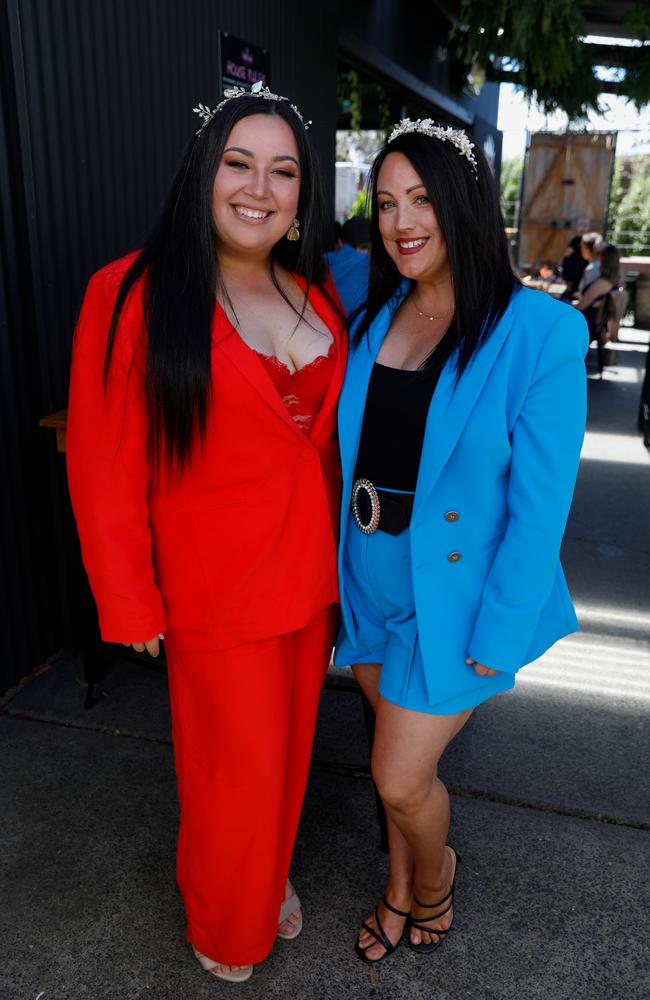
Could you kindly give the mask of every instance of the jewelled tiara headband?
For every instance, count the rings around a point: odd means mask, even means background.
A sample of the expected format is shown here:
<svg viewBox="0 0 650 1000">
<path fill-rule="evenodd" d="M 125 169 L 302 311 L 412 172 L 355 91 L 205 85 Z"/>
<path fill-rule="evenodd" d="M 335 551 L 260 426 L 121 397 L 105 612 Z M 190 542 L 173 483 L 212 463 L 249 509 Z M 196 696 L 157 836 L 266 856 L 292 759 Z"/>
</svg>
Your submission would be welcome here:
<svg viewBox="0 0 650 1000">
<path fill-rule="evenodd" d="M 419 119 L 412 121 L 409 117 L 400 121 L 388 138 L 387 142 L 390 143 L 401 135 L 416 132 L 435 138 L 443 142 L 449 142 L 454 145 L 460 154 L 468 160 L 477 179 L 478 177 L 478 170 L 476 158 L 473 152 L 474 145 L 463 130 L 455 129 L 450 126 L 444 127 L 435 123 L 432 119 Z"/>
<path fill-rule="evenodd" d="M 305 123 L 302 115 L 296 106 L 289 102 L 288 98 L 271 92 L 260 80 L 253 85 L 250 91 L 238 86 L 224 89 L 224 98 L 213 110 L 202 104 L 192 109 L 203 120 L 203 124 L 196 134 L 198 136 L 217 113 L 230 101 L 243 96 L 251 96 L 266 100 L 270 100 L 278 102 L 288 102 L 290 107 L 297 116 L 306 131 L 312 123 L 311 119 Z"/>
</svg>

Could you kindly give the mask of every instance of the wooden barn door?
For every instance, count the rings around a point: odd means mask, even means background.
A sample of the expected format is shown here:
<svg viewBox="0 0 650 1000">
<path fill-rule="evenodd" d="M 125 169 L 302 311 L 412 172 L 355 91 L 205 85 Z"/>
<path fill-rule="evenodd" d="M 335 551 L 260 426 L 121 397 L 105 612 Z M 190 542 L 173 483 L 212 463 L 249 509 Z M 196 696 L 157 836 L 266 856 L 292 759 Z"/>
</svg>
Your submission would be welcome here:
<svg viewBox="0 0 650 1000">
<path fill-rule="evenodd" d="M 593 231 L 604 233 L 611 175 L 616 142 L 616 133 L 557 135 L 538 132 L 532 135 L 526 158 L 521 210 L 518 261 L 520 266 L 538 267 L 543 261 L 560 261 L 571 238 L 578 233 Z"/>
</svg>

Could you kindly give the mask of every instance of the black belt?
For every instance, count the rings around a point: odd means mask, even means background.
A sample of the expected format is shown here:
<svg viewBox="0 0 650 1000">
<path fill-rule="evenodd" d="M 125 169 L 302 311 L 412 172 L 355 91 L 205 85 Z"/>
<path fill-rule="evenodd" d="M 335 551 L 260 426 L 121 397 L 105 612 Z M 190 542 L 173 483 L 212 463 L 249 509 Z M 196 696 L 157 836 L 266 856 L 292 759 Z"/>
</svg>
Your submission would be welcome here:
<svg viewBox="0 0 650 1000">
<path fill-rule="evenodd" d="M 414 500 L 414 494 L 393 492 L 377 489 L 368 479 L 360 478 L 355 481 L 352 489 L 351 508 L 357 528 L 366 534 L 371 534 L 378 530 L 397 536 L 409 526 Z"/>
</svg>

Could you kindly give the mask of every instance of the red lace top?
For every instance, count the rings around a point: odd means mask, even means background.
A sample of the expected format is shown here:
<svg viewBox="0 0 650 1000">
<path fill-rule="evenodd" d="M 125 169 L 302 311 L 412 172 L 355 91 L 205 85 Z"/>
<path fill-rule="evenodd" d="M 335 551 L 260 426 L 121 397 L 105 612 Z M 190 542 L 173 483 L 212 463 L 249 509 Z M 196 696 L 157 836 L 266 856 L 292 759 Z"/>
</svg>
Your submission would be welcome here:
<svg viewBox="0 0 650 1000">
<path fill-rule="evenodd" d="M 312 362 L 293 372 L 274 355 L 267 355 L 256 351 L 292 418 L 307 437 L 322 405 L 334 369 L 336 344 L 333 339 L 327 354 L 316 357 Z"/>
</svg>

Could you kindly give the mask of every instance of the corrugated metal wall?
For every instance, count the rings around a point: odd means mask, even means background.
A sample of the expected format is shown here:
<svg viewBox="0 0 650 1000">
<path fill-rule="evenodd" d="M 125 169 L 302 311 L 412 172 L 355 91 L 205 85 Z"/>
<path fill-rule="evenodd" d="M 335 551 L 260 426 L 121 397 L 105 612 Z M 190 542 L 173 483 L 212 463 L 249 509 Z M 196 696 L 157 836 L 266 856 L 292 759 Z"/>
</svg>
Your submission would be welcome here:
<svg viewBox="0 0 650 1000">
<path fill-rule="evenodd" d="M 55 564 L 58 547 L 54 513 L 58 491 L 51 492 L 51 477 L 56 475 L 56 465 L 38 426 L 43 404 L 28 236 L 28 215 L 25 184 L 19 153 L 19 128 L 15 82 L 12 70 L 8 13 L 5 7 L 0 10 L 0 255 L 0 554 L 1 575 L 0 610 L 0 691 L 17 678 L 20 669 L 28 669 L 57 647 L 59 631 L 65 629 L 65 613 L 57 614 L 59 582 L 43 568 Z"/>
<path fill-rule="evenodd" d="M 0 356 L 2 365 L 0 502 L 3 594 L 0 599 L 0 691 L 6 689 L 64 643 L 67 636 L 70 599 L 67 578 L 74 555 L 62 457 L 55 453 L 53 434 L 37 427 L 39 417 L 66 405 L 72 327 L 87 278 L 98 266 L 138 245 L 157 210 L 189 134 L 197 127 L 191 109 L 199 101 L 210 104 L 219 93 L 218 34 L 221 28 L 270 51 L 272 88 L 291 96 L 315 123 L 311 132 L 332 176 L 336 111 L 336 21 L 330 4 L 307 5 L 297 0 L 182 0 L 0 0 L 0 203 L 3 211 L 0 244 Z"/>
</svg>

